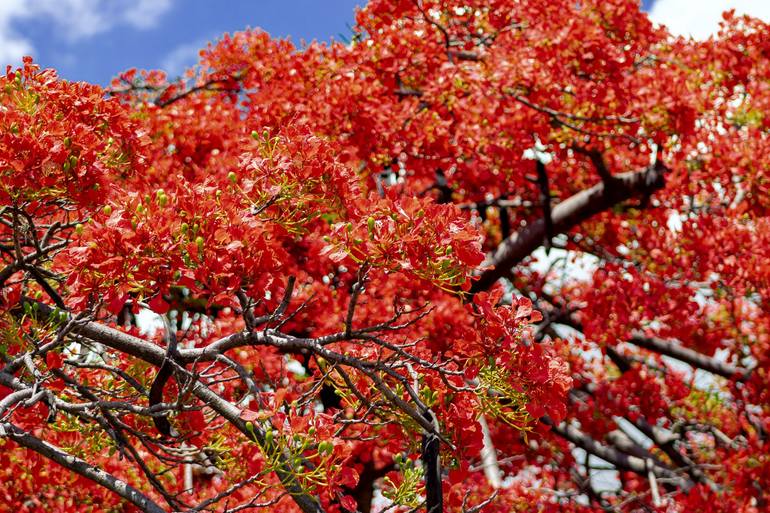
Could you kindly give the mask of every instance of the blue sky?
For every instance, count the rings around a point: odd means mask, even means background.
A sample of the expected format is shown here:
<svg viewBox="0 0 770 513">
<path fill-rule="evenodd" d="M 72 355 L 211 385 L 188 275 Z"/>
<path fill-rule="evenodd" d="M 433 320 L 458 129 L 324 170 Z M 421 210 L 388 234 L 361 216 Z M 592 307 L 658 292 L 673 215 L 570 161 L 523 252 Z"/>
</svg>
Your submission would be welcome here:
<svg viewBox="0 0 770 513">
<path fill-rule="evenodd" d="M 71 80 L 83 80 L 106 85 L 118 72 L 130 68 L 163 69 L 177 75 L 196 61 L 198 50 L 224 33 L 240 30 L 248 26 L 265 29 L 274 36 L 289 37 L 296 43 L 349 36 L 356 5 L 363 4 L 365 0 L 29 0 L 0 0 L 0 70 L 7 64 L 18 64 L 22 55 L 32 55 L 41 66 L 57 68 L 61 76 Z M 654 21 L 667 24 L 674 32 L 705 37 L 714 30 L 721 11 L 730 7 L 770 20 L 770 0 L 643 0 Z"/>
<path fill-rule="evenodd" d="M 0 0 L 0 67 L 28 52 L 44 67 L 54 67 L 65 78 L 106 84 L 117 72 L 133 67 L 149 69 L 158 67 L 177 74 L 196 61 L 198 50 L 224 33 L 241 30 L 249 26 L 263 28 L 274 36 L 289 37 L 297 44 L 301 41 L 339 39 L 339 35 L 349 36 L 356 6 L 364 0 L 38 0 Z"/>
</svg>

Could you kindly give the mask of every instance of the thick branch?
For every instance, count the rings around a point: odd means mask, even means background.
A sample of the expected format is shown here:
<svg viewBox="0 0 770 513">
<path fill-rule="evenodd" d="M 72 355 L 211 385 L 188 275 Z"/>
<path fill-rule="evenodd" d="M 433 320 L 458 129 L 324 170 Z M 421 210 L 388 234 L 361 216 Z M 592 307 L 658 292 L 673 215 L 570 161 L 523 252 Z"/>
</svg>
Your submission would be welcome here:
<svg viewBox="0 0 770 513">
<path fill-rule="evenodd" d="M 145 340 L 95 322 L 79 322 L 72 327 L 72 333 L 104 344 L 116 350 L 158 366 L 162 364 L 165 358 L 165 349 Z M 29 298 L 22 298 L 21 303 L 29 304 L 40 318 L 60 318 L 60 312 L 45 304 Z M 5 368 L 6 372 L 13 372 L 13 368 Z M 68 320 L 73 318 L 68 316 Z"/>
<path fill-rule="evenodd" d="M 142 511 L 146 513 L 165 513 L 165 510 L 146 496 L 125 482 L 77 457 L 71 455 L 59 448 L 38 438 L 10 423 L 1 423 L 0 428 L 0 435 L 4 435 L 21 446 L 34 451 L 68 469 L 108 489 L 129 501 Z"/>
<path fill-rule="evenodd" d="M 5 266 L 0 272 L 0 286 L 2 286 L 8 278 L 10 278 L 18 269 L 17 262 L 12 262 Z"/>
<path fill-rule="evenodd" d="M 718 488 L 689 457 L 678 450 L 675 445 L 676 441 L 681 440 L 681 436 L 652 425 L 642 415 L 634 419 L 625 418 L 664 452 L 679 469 L 683 469 L 696 482 L 705 484 L 714 490 Z M 621 372 L 625 373 L 632 368 L 630 362 L 612 348 L 608 347 L 608 354 Z M 596 385 L 592 383 L 584 383 L 585 391 L 590 394 L 595 394 Z M 614 445 L 623 450 L 619 445 Z"/>
<path fill-rule="evenodd" d="M 675 342 L 652 337 L 646 337 L 637 335 L 630 338 L 629 342 L 642 348 L 667 356 L 674 358 L 695 367 L 729 379 L 735 378 L 742 379 L 749 375 L 750 370 L 745 368 L 735 366 L 715 359 L 693 350 L 684 347 Z"/>
<path fill-rule="evenodd" d="M 497 457 L 496 451 L 485 416 L 483 414 L 479 416 L 478 421 L 482 430 L 483 446 L 480 454 L 485 477 L 492 488 L 497 489 L 502 488 L 502 474 Z"/>
<path fill-rule="evenodd" d="M 737 366 L 723 362 L 699 352 L 682 346 L 680 342 L 673 340 L 666 340 L 654 337 L 648 337 L 638 334 L 625 341 L 643 349 L 676 359 L 693 367 L 730 379 L 746 380 L 753 369 Z M 630 367 L 630 363 L 611 346 L 606 346 L 606 354 L 618 367 L 621 372 L 627 371 Z M 584 331 L 581 323 L 571 315 L 560 316 L 558 322 L 566 325 L 578 331 Z"/>
<path fill-rule="evenodd" d="M 642 170 L 614 175 L 609 183 L 599 183 L 588 189 L 581 191 L 553 207 L 551 214 L 554 235 L 566 232 L 592 216 L 610 208 L 615 205 L 630 198 L 647 195 L 663 187 L 665 168 L 659 163 Z M 495 252 L 483 265 L 493 267 L 481 272 L 478 279 L 471 288 L 471 293 L 487 290 L 512 267 L 528 256 L 543 243 L 547 230 L 546 221 L 542 218 L 533 222 L 501 243 Z"/>
<path fill-rule="evenodd" d="M 629 421 L 662 450 L 671 460 L 674 464 L 683 469 L 696 481 L 707 485 L 713 490 L 717 491 L 717 487 L 691 459 L 686 455 L 682 453 L 675 447 L 674 443 L 678 438 L 677 436 L 667 432 L 656 426 L 652 425 L 643 417 L 640 417 L 634 421 Z"/>
<path fill-rule="evenodd" d="M 661 461 L 638 443 L 630 438 L 628 435 L 619 429 L 615 429 L 606 434 L 606 440 L 609 444 L 609 446 L 623 453 L 639 458 L 643 460 L 650 459 L 660 466 L 664 465 Z"/>
<path fill-rule="evenodd" d="M 426 432 L 423 434 L 421 458 L 425 473 L 426 513 L 443 513 L 443 495 L 441 474 L 440 449 L 440 440 L 433 432 Z M 433 414 L 429 409 L 424 412 L 424 417 L 435 426 L 436 431 L 438 431 L 438 424 Z"/>
<path fill-rule="evenodd" d="M 599 443 L 573 426 L 563 422 L 555 426 L 550 419 L 544 417 L 543 421 L 551 426 L 553 432 L 589 453 L 611 464 L 620 470 L 630 471 L 645 477 L 650 469 L 657 477 L 671 479 L 684 490 L 688 490 L 693 486 L 692 482 L 684 478 L 669 468 L 664 467 L 652 460 L 647 460 L 634 456 L 626 454 L 614 448 Z"/>
</svg>

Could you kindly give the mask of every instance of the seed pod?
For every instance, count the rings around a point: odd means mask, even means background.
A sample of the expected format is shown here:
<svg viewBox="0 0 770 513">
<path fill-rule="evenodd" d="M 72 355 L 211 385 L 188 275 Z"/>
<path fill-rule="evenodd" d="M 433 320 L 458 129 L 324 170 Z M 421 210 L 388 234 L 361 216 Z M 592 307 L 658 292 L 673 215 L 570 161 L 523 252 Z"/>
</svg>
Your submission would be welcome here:
<svg viewBox="0 0 770 513">
<path fill-rule="evenodd" d="M 323 455 L 330 454 L 333 452 L 333 444 L 329 441 L 325 440 L 321 442 L 320 442 L 318 446 L 318 450 L 319 454 Z"/>
</svg>

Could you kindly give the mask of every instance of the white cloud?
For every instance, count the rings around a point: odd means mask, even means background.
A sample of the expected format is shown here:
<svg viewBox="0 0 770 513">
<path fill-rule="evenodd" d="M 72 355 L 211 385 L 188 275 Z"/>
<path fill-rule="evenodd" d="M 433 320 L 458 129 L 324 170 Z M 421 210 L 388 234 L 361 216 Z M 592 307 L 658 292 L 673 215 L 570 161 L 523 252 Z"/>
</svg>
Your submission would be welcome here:
<svg viewBox="0 0 770 513">
<path fill-rule="evenodd" d="M 0 26 L 0 71 L 5 72 L 5 67 L 1 64 L 10 64 L 15 65 L 20 63 L 23 56 L 34 54 L 34 49 L 28 41 L 14 37 L 13 35 L 6 35 L 4 28 Z"/>
<path fill-rule="evenodd" d="M 737 15 L 747 14 L 761 19 L 767 22 L 770 21 L 770 1 L 764 0 L 657 0 L 650 12 L 650 19 L 657 23 L 666 25 L 671 32 L 676 35 L 691 36 L 697 39 L 706 39 L 710 36 L 716 34 L 722 14 L 726 10 L 735 9 Z"/>
<path fill-rule="evenodd" d="M 200 50 L 206 48 L 208 42 L 216 40 L 216 35 L 210 37 L 202 38 L 193 42 L 182 44 L 172 50 L 161 59 L 160 69 L 166 71 L 168 77 L 172 79 L 182 75 L 188 68 L 198 63 Z"/>
<path fill-rule="evenodd" d="M 111 19 L 106 15 L 104 7 L 101 3 L 88 0 L 33 0 L 25 4 L 28 10 L 20 15 L 26 17 L 47 18 L 53 21 L 61 31 L 58 35 L 63 35 L 68 41 L 74 41 L 92 36 L 109 29 L 117 19 Z"/>
<path fill-rule="evenodd" d="M 173 0 L 137 0 L 125 13 L 124 17 L 127 22 L 137 28 L 144 29 L 151 28 L 156 26 L 161 17 L 170 9 Z"/>
<path fill-rule="evenodd" d="M 11 19 L 20 12 L 24 11 L 23 0 L 6 0 L 0 2 L 0 70 L 4 70 L 4 63 L 19 63 L 22 56 L 30 54 L 33 50 L 31 43 L 20 36 L 15 34 L 11 26 Z"/>
<path fill-rule="evenodd" d="M 35 50 L 33 43 L 25 35 L 18 32 L 14 26 L 15 22 L 33 19 L 50 21 L 57 36 L 71 43 L 108 31 L 119 25 L 125 25 L 142 30 L 148 29 L 157 25 L 163 15 L 170 10 L 173 0 L 0 0 L 0 69 L 7 63 L 18 64 L 24 55 L 34 54 Z"/>
</svg>

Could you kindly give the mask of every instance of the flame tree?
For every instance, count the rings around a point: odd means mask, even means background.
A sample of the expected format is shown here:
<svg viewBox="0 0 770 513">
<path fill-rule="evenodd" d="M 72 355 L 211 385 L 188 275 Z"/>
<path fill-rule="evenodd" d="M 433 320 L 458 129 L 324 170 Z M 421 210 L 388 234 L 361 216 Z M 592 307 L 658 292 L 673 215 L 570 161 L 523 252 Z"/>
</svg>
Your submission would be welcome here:
<svg viewBox="0 0 770 513">
<path fill-rule="evenodd" d="M 0 78 L 0 499 L 17 512 L 171 511 L 438 512 L 582 511 L 764 512 L 770 480 L 768 383 L 770 267 L 769 177 L 770 29 L 758 20 L 726 14 L 719 35 L 703 43 L 674 37 L 651 24 L 634 0 L 496 0 L 492 1 L 374 0 L 358 12 L 351 42 L 296 46 L 256 30 L 227 35 L 201 52 L 200 62 L 178 81 L 157 72 L 126 71 L 107 89 L 65 81 L 29 61 Z"/>
</svg>

